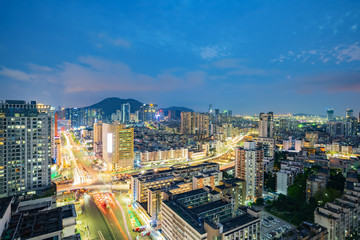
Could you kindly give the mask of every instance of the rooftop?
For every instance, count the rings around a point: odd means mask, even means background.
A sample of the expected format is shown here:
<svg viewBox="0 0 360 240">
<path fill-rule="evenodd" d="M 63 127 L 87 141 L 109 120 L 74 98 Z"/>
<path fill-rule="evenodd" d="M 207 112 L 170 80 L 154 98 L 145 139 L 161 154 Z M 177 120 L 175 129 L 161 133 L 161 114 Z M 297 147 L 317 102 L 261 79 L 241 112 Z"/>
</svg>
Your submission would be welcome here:
<svg viewBox="0 0 360 240">
<path fill-rule="evenodd" d="M 231 203 L 228 203 L 221 200 L 219 200 L 217 201 L 211 202 L 207 204 L 202 205 L 197 207 L 192 208 L 191 211 L 197 215 L 202 213 L 205 212 L 213 210 L 219 208 L 227 206 L 231 206 Z"/>
<path fill-rule="evenodd" d="M 257 218 L 249 214 L 246 213 L 244 214 L 231 219 L 225 221 L 220 223 L 223 225 L 223 231 L 226 235 L 226 232 L 233 230 L 241 226 L 249 223 L 256 220 L 260 221 L 260 218 Z"/>
</svg>

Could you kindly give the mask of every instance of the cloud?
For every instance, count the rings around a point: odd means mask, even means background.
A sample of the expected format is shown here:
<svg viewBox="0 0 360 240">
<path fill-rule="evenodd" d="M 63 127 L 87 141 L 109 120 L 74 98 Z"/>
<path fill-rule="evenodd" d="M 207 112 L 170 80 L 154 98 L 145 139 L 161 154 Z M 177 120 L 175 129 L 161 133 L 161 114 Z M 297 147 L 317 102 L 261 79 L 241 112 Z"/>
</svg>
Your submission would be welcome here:
<svg viewBox="0 0 360 240">
<path fill-rule="evenodd" d="M 275 72 L 271 70 L 271 71 L 258 68 L 253 68 L 242 65 L 241 62 L 243 60 L 235 58 L 229 58 L 227 59 L 223 59 L 212 63 L 213 66 L 219 69 L 225 69 L 227 70 L 225 74 L 225 75 L 230 76 L 262 76 L 271 75 Z"/>
<path fill-rule="evenodd" d="M 202 71 L 187 71 L 180 69 L 176 70 L 163 71 L 153 76 L 141 73 L 134 72 L 127 64 L 117 61 L 111 61 L 106 59 L 89 56 L 79 57 L 77 62 L 65 62 L 54 69 L 34 64 L 30 65 L 31 73 L 26 73 L 19 70 L 15 70 L 4 68 L 0 73 L 2 75 L 11 78 L 24 81 L 33 79 L 41 79 L 48 82 L 62 85 L 65 93 L 95 92 L 114 91 L 149 91 L 160 92 L 178 90 L 190 89 L 203 84 L 206 77 L 206 73 Z M 38 70 L 48 70 L 41 72 Z"/>
<path fill-rule="evenodd" d="M 213 65 L 217 68 L 222 69 L 231 68 L 235 68 L 239 67 L 240 64 L 238 63 L 242 60 L 241 59 L 231 58 L 227 58 L 229 59 L 224 59 L 214 62 Z"/>
<path fill-rule="evenodd" d="M 336 58 L 337 58 L 339 63 L 341 62 L 345 62 L 360 61 L 360 42 L 357 42 L 353 44 L 348 46 L 344 46 L 344 45 L 336 47 L 335 50 L 336 54 Z"/>
<path fill-rule="evenodd" d="M 198 51 L 202 59 L 207 60 L 212 60 L 218 57 L 228 56 L 229 54 L 226 47 L 222 47 L 215 45 L 216 46 L 212 46 L 200 47 Z"/>
<path fill-rule="evenodd" d="M 19 70 L 11 69 L 3 67 L 2 66 L 2 70 L 0 70 L 0 75 L 5 77 L 8 78 L 14 79 L 16 80 L 28 82 L 34 80 L 38 78 L 35 75 L 29 74 Z"/>
<path fill-rule="evenodd" d="M 301 77 L 296 79 L 295 84 L 299 91 L 303 93 L 309 93 L 320 90 L 324 90 L 331 93 L 348 92 L 353 92 L 360 93 L 360 72 L 333 72 L 329 73 L 323 73 L 310 75 Z"/>
<path fill-rule="evenodd" d="M 107 35 L 108 34 L 101 33 L 100 35 L 99 33 L 99 38 L 104 40 L 109 43 L 117 47 L 120 46 L 120 47 L 129 48 L 131 46 L 130 42 L 124 39 L 119 37 L 117 38 L 112 38 Z M 99 43 L 95 45 L 100 48 L 103 46 L 101 45 L 103 44 Z"/>
<path fill-rule="evenodd" d="M 28 63 L 27 65 L 31 70 L 39 72 L 51 72 L 52 70 L 51 68 L 47 66 L 43 66 L 31 63 Z"/>
<path fill-rule="evenodd" d="M 327 63 L 331 62 L 338 64 L 345 62 L 360 61 L 360 42 L 356 42 L 349 45 L 339 45 L 331 49 L 320 49 L 304 50 L 300 52 L 296 53 L 290 51 L 286 54 L 282 54 L 277 58 L 271 60 L 271 62 L 276 63 L 282 63 L 287 61 L 298 62 L 309 62 L 312 64 L 317 61 L 322 61 L 320 62 Z"/>
</svg>

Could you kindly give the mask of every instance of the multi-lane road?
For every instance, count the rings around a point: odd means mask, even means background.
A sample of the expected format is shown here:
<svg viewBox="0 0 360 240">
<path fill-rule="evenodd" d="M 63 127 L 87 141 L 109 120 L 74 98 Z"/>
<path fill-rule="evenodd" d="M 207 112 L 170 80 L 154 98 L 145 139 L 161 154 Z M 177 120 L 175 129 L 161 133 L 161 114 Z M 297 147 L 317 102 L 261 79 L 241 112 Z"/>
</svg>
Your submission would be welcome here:
<svg viewBox="0 0 360 240">
<path fill-rule="evenodd" d="M 56 186 L 58 193 L 71 190 L 83 188 L 92 190 L 92 193 L 83 195 L 81 203 L 82 213 L 78 219 L 79 222 L 78 227 L 80 232 L 84 239 L 134 239 L 138 234 L 133 232 L 130 222 L 128 210 L 124 204 L 120 204 L 118 199 L 111 193 L 114 190 L 127 191 L 129 188 L 129 184 L 118 184 L 114 185 L 105 178 L 102 177 L 103 174 L 93 169 L 91 165 L 91 160 L 85 148 L 81 144 L 75 143 L 70 133 L 65 133 L 66 143 L 63 147 L 67 156 L 64 162 L 66 165 L 72 167 L 67 171 L 63 171 L 63 174 L 72 173 L 75 180 L 73 184 L 65 184 Z M 215 161 L 231 151 L 244 136 L 235 139 L 220 153 L 214 156 L 192 161 L 185 161 L 186 164 L 198 164 L 205 161 Z M 99 205 L 99 196 L 107 196 L 107 194 L 111 194 L 113 204 Z M 167 161 L 160 166 L 170 166 L 175 163 L 172 161 Z M 138 213 L 143 225 L 147 222 L 141 214 L 141 213 Z M 161 234 L 157 237 L 151 234 L 156 239 L 161 238 Z"/>
</svg>

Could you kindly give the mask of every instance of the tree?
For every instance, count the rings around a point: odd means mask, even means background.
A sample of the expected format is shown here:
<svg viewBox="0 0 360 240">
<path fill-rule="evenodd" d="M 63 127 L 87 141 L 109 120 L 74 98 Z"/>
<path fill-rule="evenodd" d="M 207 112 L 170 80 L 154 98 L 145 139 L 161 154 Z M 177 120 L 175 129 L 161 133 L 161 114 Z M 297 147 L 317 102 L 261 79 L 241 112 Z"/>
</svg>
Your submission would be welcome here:
<svg viewBox="0 0 360 240">
<path fill-rule="evenodd" d="M 331 172 L 330 179 L 327 185 L 327 188 L 332 188 L 337 190 L 341 192 L 339 193 L 343 193 L 345 183 L 346 179 L 345 178 L 342 174 L 341 172 L 335 172 L 337 173 Z"/>
<path fill-rule="evenodd" d="M 264 175 L 264 184 L 266 189 L 274 192 L 276 191 L 276 175 L 270 172 L 265 172 Z"/>
<path fill-rule="evenodd" d="M 259 206 L 265 205 L 264 204 L 264 199 L 263 198 L 260 198 L 256 199 L 256 200 L 254 205 Z"/>
</svg>

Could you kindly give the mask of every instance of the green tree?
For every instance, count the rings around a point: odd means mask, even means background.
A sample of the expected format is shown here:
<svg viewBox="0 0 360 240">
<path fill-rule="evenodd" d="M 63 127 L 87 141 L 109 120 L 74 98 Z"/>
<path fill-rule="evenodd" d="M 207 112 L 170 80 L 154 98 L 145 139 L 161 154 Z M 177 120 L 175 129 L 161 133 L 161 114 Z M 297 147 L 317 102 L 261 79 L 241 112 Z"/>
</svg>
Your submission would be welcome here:
<svg viewBox="0 0 360 240">
<path fill-rule="evenodd" d="M 276 175 L 270 172 L 265 172 L 264 175 L 264 183 L 265 187 L 267 190 L 275 192 L 276 188 Z"/>
</svg>

